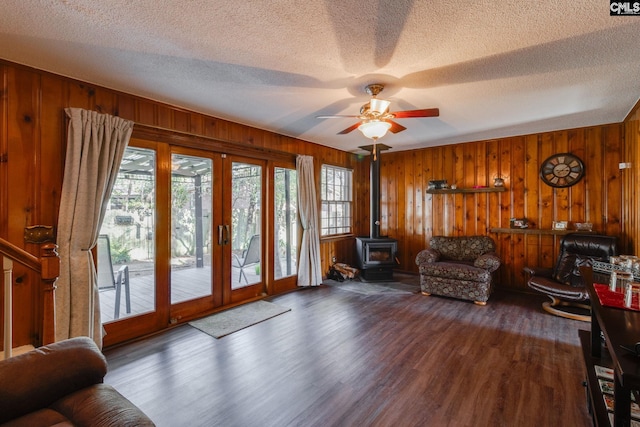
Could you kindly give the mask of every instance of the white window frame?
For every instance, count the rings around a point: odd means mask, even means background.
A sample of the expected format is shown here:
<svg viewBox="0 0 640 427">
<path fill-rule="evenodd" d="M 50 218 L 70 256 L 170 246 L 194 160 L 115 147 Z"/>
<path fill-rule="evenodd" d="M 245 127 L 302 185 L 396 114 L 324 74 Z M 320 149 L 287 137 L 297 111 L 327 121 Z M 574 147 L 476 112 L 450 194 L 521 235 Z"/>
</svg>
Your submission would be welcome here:
<svg viewBox="0 0 640 427">
<path fill-rule="evenodd" d="M 321 236 L 323 237 L 347 234 L 352 233 L 353 223 L 353 199 L 352 195 L 353 191 L 353 170 L 337 166 L 323 164 L 321 171 Z"/>
</svg>

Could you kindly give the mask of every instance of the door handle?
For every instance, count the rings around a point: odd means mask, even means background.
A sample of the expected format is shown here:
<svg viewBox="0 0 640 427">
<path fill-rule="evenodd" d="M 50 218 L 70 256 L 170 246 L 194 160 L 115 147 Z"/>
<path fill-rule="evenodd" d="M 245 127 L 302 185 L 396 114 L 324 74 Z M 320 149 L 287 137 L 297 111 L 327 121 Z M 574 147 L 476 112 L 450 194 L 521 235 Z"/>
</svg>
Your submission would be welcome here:
<svg viewBox="0 0 640 427">
<path fill-rule="evenodd" d="M 222 225 L 218 225 L 218 243 L 219 245 L 223 245 L 224 239 L 224 226 Z"/>
<path fill-rule="evenodd" d="M 218 228 L 218 241 L 219 245 L 227 245 L 229 242 L 229 237 L 230 229 L 229 225 L 219 225 Z"/>
</svg>

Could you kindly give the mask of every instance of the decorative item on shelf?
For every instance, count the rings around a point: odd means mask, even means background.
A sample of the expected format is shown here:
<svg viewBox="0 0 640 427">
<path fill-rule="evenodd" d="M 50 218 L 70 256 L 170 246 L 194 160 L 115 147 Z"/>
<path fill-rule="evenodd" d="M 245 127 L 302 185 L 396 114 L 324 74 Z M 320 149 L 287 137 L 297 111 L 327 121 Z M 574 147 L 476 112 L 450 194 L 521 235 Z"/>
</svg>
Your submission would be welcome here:
<svg viewBox="0 0 640 427">
<path fill-rule="evenodd" d="M 593 224 L 590 222 L 575 222 L 573 225 L 575 230 L 580 231 L 592 231 Z"/>
<path fill-rule="evenodd" d="M 443 189 L 448 188 L 447 181 L 448 180 L 430 180 L 428 183 L 428 189 L 430 190 L 439 189 Z"/>
<path fill-rule="evenodd" d="M 511 218 L 510 221 L 510 228 L 515 229 L 523 229 L 528 228 L 528 220 L 525 218 Z"/>
<path fill-rule="evenodd" d="M 494 177 L 494 187 L 504 187 L 504 177 L 503 179 L 500 175 L 496 175 L 498 176 Z"/>
<path fill-rule="evenodd" d="M 552 229 L 555 230 L 567 230 L 568 225 L 568 221 L 553 221 L 552 224 Z"/>
<path fill-rule="evenodd" d="M 454 190 L 457 189 L 457 185 L 455 184 L 451 184 L 450 187 L 450 189 Z"/>
</svg>

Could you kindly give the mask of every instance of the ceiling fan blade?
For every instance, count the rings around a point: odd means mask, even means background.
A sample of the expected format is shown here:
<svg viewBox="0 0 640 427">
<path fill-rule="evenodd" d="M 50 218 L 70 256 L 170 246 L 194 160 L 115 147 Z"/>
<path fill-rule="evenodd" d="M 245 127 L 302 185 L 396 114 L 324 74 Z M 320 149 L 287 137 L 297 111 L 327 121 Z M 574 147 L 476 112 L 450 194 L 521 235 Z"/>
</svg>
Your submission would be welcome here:
<svg viewBox="0 0 640 427">
<path fill-rule="evenodd" d="M 340 118 L 357 118 L 360 116 L 354 115 L 320 115 L 318 116 L 315 117 L 319 119 Z"/>
<path fill-rule="evenodd" d="M 387 120 L 387 122 L 391 124 L 391 128 L 390 126 L 389 131 L 393 133 L 397 133 L 405 130 L 406 128 L 398 123 L 390 120 Z"/>
<path fill-rule="evenodd" d="M 427 109 L 411 110 L 394 112 L 392 113 L 395 118 L 405 118 L 428 117 L 439 117 L 439 108 L 430 108 L 432 109 Z"/>
<path fill-rule="evenodd" d="M 347 134 L 356 129 L 360 126 L 361 123 L 359 122 L 347 128 L 340 132 L 338 132 L 338 135 Z"/>
</svg>

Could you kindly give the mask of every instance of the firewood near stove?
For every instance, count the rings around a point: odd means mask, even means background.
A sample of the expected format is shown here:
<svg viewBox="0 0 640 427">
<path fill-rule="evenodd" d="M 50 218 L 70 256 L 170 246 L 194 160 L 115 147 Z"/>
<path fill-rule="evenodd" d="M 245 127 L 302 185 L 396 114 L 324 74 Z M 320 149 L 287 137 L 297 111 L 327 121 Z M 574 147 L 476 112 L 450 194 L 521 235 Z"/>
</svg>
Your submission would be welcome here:
<svg viewBox="0 0 640 427">
<path fill-rule="evenodd" d="M 334 265 L 333 263 L 333 268 L 339 272 L 344 278 L 352 279 L 356 277 L 360 271 L 356 268 L 355 268 L 343 263 L 335 263 Z"/>
</svg>

